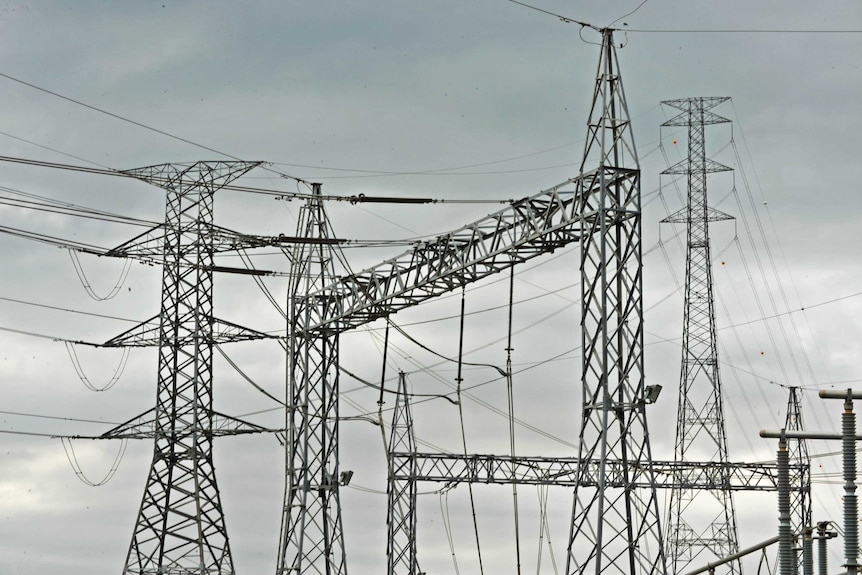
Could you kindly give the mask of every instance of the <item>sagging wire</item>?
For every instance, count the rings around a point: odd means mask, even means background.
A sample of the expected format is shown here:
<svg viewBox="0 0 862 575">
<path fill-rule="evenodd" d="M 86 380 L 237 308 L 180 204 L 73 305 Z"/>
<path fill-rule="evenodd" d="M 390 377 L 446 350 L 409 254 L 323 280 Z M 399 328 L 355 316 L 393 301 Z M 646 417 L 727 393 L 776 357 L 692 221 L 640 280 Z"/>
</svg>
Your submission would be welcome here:
<svg viewBox="0 0 862 575">
<path fill-rule="evenodd" d="M 126 280 L 130 270 L 132 259 L 126 258 L 124 262 L 123 268 L 115 284 L 108 294 L 104 296 L 97 295 L 93 289 L 83 269 L 76 251 L 72 249 L 68 249 L 69 254 L 73 264 L 73 266 L 80 281 L 87 294 L 95 301 L 105 301 L 114 298 L 119 292 L 123 286 Z"/>
<path fill-rule="evenodd" d="M 451 525 L 451 518 L 449 513 L 448 498 L 449 489 L 444 489 L 439 492 L 439 497 L 442 519 L 442 521 L 449 546 L 454 568 L 455 574 L 460 575 L 453 539 Z"/>
<path fill-rule="evenodd" d="M 102 387 L 95 386 L 90 380 L 83 369 L 74 347 L 75 342 L 67 340 L 62 340 L 64 344 L 75 371 L 83 385 L 93 392 L 101 392 L 109 390 L 119 381 L 125 370 L 130 353 L 131 347 L 124 347 L 121 358 L 110 380 Z"/>
<path fill-rule="evenodd" d="M 489 367 L 495 369 L 501 376 L 505 377 L 507 373 L 503 369 L 492 364 L 467 362 L 462 361 L 462 356 L 463 348 L 459 346 L 459 356 L 457 360 L 448 357 L 437 352 L 426 346 L 411 336 L 399 326 L 387 318 L 387 326 L 390 325 L 403 336 L 413 343 L 429 353 L 449 362 L 458 364 L 459 376 L 460 377 L 461 366 L 465 365 L 473 367 Z M 462 307 L 461 324 L 463 330 L 464 313 L 463 315 L 464 304 L 463 295 L 464 291 L 462 286 Z M 463 332 L 462 335 L 461 345 L 463 345 Z"/>
<path fill-rule="evenodd" d="M 95 482 L 86 477 L 78 461 L 73 448 L 71 438 L 63 437 L 59 437 L 68 461 L 72 467 L 75 474 L 81 482 L 91 487 L 98 487 L 104 485 L 114 477 L 124 456 L 128 443 L 128 439 L 122 438 L 120 448 L 107 474 L 99 481 Z"/>
</svg>

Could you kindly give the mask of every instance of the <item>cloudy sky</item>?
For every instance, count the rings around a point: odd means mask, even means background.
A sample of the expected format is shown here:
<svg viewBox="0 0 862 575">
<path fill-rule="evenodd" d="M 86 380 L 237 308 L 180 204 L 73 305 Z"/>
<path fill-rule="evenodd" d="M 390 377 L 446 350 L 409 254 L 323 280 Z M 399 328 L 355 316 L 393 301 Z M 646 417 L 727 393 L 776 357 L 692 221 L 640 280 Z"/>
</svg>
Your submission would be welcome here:
<svg viewBox="0 0 862 575">
<path fill-rule="evenodd" d="M 452 230 L 499 209 L 498 202 L 533 194 L 577 174 L 598 54 L 597 33 L 506 0 L 216 3 L 163 1 L 4 3 L 0 6 L 0 155 L 115 169 L 231 157 L 272 162 L 271 170 L 254 170 L 241 183 L 290 193 L 298 186 L 277 172 L 323 183 L 325 193 L 488 200 L 474 204 L 327 206 L 337 235 L 348 239 L 392 241 L 389 247 L 345 250 L 352 270 L 403 252 L 403 240 Z M 840 405 L 816 399 L 816 389 L 862 385 L 857 363 L 862 346 L 858 215 L 862 209 L 857 180 L 862 9 L 856 2 L 697 2 L 670 0 L 586 2 L 535 0 L 536 7 L 601 27 L 615 22 L 622 73 L 643 169 L 646 380 L 666 387 L 649 420 L 656 457 L 672 458 L 679 367 L 684 257 L 677 230 L 658 221 L 682 206 L 682 185 L 658 174 L 684 155 L 684 134 L 658 128 L 672 113 L 660 101 L 693 96 L 731 96 L 718 111 L 733 121 L 707 130 L 708 154 L 736 170 L 710 179 L 710 203 L 738 219 L 714 225 L 712 233 L 720 345 L 731 460 L 769 461 L 776 444 L 757 438 L 757 430 L 782 426 L 789 386 L 802 386 L 804 421 L 809 429 L 837 430 Z M 69 574 L 117 573 L 123 565 L 152 453 L 148 441 L 130 442 L 109 482 L 94 488 L 79 480 L 57 435 L 95 435 L 154 406 L 156 353 L 133 349 L 115 386 L 96 394 L 83 385 L 62 339 L 103 342 L 158 312 L 160 275 L 156 267 L 118 261 L 81 255 L 79 272 L 67 250 L 4 233 L 0 238 L 4 282 L 0 291 L 0 564 L 4 573 L 31 575 L 62 569 Z M 516 441 L 521 454 L 574 455 L 580 406 L 578 252 L 575 246 L 521 266 L 515 287 L 513 365 L 524 371 L 515 376 Z M 215 457 L 235 564 L 240 574 L 274 571 L 282 492 L 283 450 L 271 435 L 219 439 Z M 342 468 L 355 470 L 353 485 L 342 494 L 348 558 L 353 573 L 380 573 L 385 564 L 385 473 L 380 429 L 362 420 L 342 423 Z M 21 199 L 23 192 L 157 223 L 165 216 L 161 190 L 126 180 L 0 162 L 0 197 Z M 465 487 L 440 495 L 431 484 L 420 488 L 420 560 L 430 573 L 478 572 Z M 488 281 L 467 290 L 465 347 L 472 362 L 505 364 L 507 282 Z M 490 369 L 471 369 L 464 376 L 473 397 L 464 400 L 464 423 L 469 452 L 507 453 L 508 422 L 488 408 L 506 409 L 505 388 Z M 566 490 L 548 493 L 551 531 L 539 550 L 539 492 L 520 490 L 524 568 L 550 574 L 564 559 L 571 494 Z M 0 225 L 104 247 L 116 246 L 143 228 L 2 205 Z M 294 233 L 299 203 L 223 190 L 216 198 L 216 223 L 254 234 Z M 496 572 L 514 572 L 512 498 L 509 488 L 486 486 L 474 489 L 483 551 Z M 216 315 L 259 330 L 284 333 L 282 316 L 247 277 L 216 279 Z M 386 384 L 402 369 L 416 393 L 450 393 L 456 369 L 399 336 L 391 339 Z M 395 318 L 415 339 L 449 358 L 457 354 L 459 297 L 448 297 Z M 218 357 L 215 388 L 216 409 L 276 428 L 284 421 L 276 406 Z M 253 381 L 274 395 L 284 394 L 284 357 L 277 345 L 266 342 L 229 345 L 224 350 Z M 457 408 L 431 400 L 415 407 L 417 435 L 428 447 L 462 452 Z M 840 520 L 837 445 L 813 445 L 815 520 Z M 343 338 L 342 363 L 350 372 L 378 382 L 381 373 L 382 325 Z M 741 547 L 773 534 L 777 513 L 773 497 L 738 496 Z M 80 472 L 96 484 L 112 470 L 119 442 L 72 441 Z M 107 385 L 124 359 L 121 351 L 75 346 L 78 364 L 94 387 Z M 377 415 L 376 393 L 344 376 L 342 415 Z M 264 250 L 254 256 L 257 267 L 286 272 L 285 258 Z M 265 285 L 282 302 L 287 285 L 276 276 Z M 101 297 L 120 286 L 114 298 L 95 302 L 82 284 Z M 840 545 L 833 544 L 832 567 L 840 565 Z"/>
</svg>

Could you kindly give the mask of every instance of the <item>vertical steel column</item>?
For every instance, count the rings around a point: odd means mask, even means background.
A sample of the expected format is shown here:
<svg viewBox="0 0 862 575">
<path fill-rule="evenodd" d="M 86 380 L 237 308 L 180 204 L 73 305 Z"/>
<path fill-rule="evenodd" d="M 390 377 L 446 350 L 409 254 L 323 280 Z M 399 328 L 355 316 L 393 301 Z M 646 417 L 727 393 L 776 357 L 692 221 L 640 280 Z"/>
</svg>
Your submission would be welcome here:
<svg viewBox="0 0 862 575">
<path fill-rule="evenodd" d="M 707 174 L 731 169 L 706 157 L 705 126 L 730 121 L 710 111 L 729 97 L 673 99 L 662 103 L 682 112 L 662 125 L 686 127 L 688 131 L 688 157 L 661 173 L 686 175 L 688 185 L 687 206 L 664 220 L 668 223 L 685 223 L 687 227 L 687 248 L 681 372 L 675 452 L 675 461 L 711 461 L 727 463 L 728 459 L 722 388 L 719 374 L 709 233 L 709 222 L 733 218 L 707 206 Z M 671 489 L 667 547 L 673 573 L 681 573 L 696 560 L 703 562 L 735 554 L 738 550 L 736 516 L 729 484 L 729 467 L 725 470 L 721 488 L 708 490 Z M 741 569 L 739 560 L 726 563 L 729 573 L 738 574 Z"/>
<path fill-rule="evenodd" d="M 582 421 L 579 439 L 579 460 L 600 460 L 595 483 L 587 482 L 588 465 L 579 466 L 579 480 L 575 492 L 568 549 L 566 573 L 644 575 L 665 574 L 665 558 L 654 478 L 649 463 L 652 459 L 644 402 L 640 174 L 627 106 L 617 62 L 612 30 L 604 28 L 601 52 L 581 171 L 584 175 L 589 165 L 598 167 L 578 184 L 589 226 L 581 247 L 582 321 Z M 609 459 L 624 462 L 623 480 L 610 484 L 606 463 Z M 646 479 L 652 488 L 640 489 L 634 485 Z"/>
<path fill-rule="evenodd" d="M 334 278 L 334 271 L 329 224 L 324 208 L 319 184 L 313 184 L 313 195 L 301 209 L 296 235 L 307 241 L 297 243 L 292 253 L 288 309 L 288 383 L 286 482 L 276 575 L 315 573 L 338 575 L 346 573 L 339 491 L 341 481 L 338 456 L 338 358 L 339 334 L 336 325 L 313 330 L 308 327 L 319 324 L 326 309 L 326 295 L 309 295 L 323 289 Z"/>
<path fill-rule="evenodd" d="M 402 371 L 399 375 L 399 385 L 393 414 L 387 461 L 388 465 L 388 500 L 387 523 L 388 530 L 387 553 L 387 575 L 417 575 L 418 569 L 416 550 L 416 480 L 416 446 L 409 398 L 406 387 L 406 376 Z M 396 480 L 395 476 L 409 476 L 410 480 Z"/>
</svg>

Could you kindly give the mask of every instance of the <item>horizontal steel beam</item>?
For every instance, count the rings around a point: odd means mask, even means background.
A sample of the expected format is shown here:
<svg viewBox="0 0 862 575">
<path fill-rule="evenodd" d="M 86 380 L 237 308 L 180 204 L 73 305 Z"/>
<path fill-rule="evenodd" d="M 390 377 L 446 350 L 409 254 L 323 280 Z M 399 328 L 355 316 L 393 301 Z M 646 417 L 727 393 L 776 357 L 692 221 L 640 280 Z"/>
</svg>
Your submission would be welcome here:
<svg viewBox="0 0 862 575">
<path fill-rule="evenodd" d="M 407 453 L 397 452 L 391 454 L 394 470 L 411 469 L 404 462 L 412 457 L 416 460 L 416 473 L 410 476 L 396 472 L 392 479 L 448 483 L 467 483 L 575 486 L 578 480 L 578 458 L 518 457 L 473 454 L 465 455 L 434 453 Z M 649 470 L 654 474 L 656 488 L 697 489 L 728 489 L 734 491 L 778 491 L 777 463 L 674 462 L 670 461 L 637 462 L 605 461 L 605 485 L 612 488 L 631 487 L 650 487 Z M 597 486 L 602 462 L 598 460 L 591 460 L 582 486 Z M 808 465 L 791 464 L 791 485 L 795 484 L 794 477 L 799 475 Z"/>
</svg>

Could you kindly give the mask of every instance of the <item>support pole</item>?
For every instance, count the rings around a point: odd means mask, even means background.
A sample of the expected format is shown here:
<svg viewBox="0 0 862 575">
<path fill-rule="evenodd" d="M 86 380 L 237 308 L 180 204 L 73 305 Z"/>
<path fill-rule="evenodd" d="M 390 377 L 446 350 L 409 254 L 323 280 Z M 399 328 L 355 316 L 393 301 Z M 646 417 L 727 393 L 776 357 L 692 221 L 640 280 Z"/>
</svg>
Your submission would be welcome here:
<svg viewBox="0 0 862 575">
<path fill-rule="evenodd" d="M 779 523 L 778 529 L 779 541 L 779 563 L 780 575 L 796 575 L 796 562 L 794 553 L 792 548 L 793 540 L 790 524 L 790 504 L 789 463 L 786 438 L 782 432 L 777 453 L 778 471 L 778 482 L 779 486 L 778 497 Z"/>
<path fill-rule="evenodd" d="M 853 409 L 852 394 L 849 389 L 844 404 L 844 411 L 842 415 L 842 448 L 844 488 L 844 499 L 843 503 L 844 519 L 844 541 L 847 575 L 856 575 L 858 568 L 858 506 L 855 481 L 856 475 L 856 455 L 855 451 L 856 421 Z"/>
<path fill-rule="evenodd" d="M 804 527 L 802 531 L 802 557 L 803 575 L 814 575 L 813 562 L 813 529 L 810 527 Z"/>
</svg>

